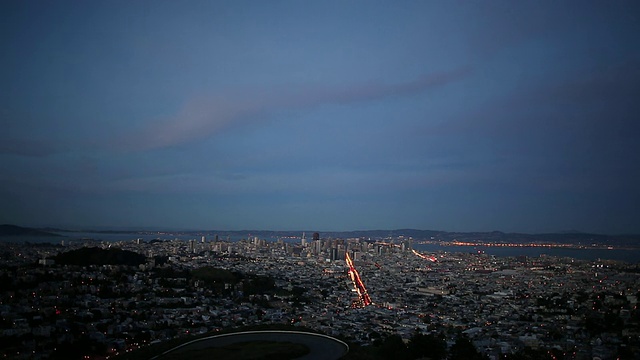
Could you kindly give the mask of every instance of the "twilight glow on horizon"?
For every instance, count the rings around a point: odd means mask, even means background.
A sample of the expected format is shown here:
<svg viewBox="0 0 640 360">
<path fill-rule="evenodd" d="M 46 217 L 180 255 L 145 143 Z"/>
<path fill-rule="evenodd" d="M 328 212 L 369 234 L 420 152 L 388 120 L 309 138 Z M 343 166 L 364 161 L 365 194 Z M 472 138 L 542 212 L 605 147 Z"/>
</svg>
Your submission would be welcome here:
<svg viewBox="0 0 640 360">
<path fill-rule="evenodd" d="M 415 228 L 455 231 L 509 231 L 534 233 L 573 230 L 611 234 L 640 233 L 640 5 L 635 1 L 197 1 L 8 1 L 0 2 L 0 222 L 29 226 L 189 229 L 340 230 Z"/>
</svg>

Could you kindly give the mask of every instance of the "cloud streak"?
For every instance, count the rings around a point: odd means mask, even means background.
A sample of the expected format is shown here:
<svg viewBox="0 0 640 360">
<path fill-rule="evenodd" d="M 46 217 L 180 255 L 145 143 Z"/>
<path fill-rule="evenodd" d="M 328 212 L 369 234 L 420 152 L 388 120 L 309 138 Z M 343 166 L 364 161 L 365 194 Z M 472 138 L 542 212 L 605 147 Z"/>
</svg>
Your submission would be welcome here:
<svg viewBox="0 0 640 360">
<path fill-rule="evenodd" d="M 117 145 L 128 150 L 147 150 L 177 146 L 193 141 L 203 140 L 231 126 L 248 123 L 282 110 L 311 108 L 327 104 L 351 104 L 419 94 L 431 89 L 439 88 L 468 76 L 471 71 L 468 67 L 451 71 L 426 75 L 414 80 L 395 84 L 375 83 L 360 84 L 355 86 L 338 88 L 304 87 L 241 92 L 236 91 L 209 97 L 203 97 L 191 100 L 176 114 L 147 124 L 132 135 L 116 140 Z"/>
</svg>

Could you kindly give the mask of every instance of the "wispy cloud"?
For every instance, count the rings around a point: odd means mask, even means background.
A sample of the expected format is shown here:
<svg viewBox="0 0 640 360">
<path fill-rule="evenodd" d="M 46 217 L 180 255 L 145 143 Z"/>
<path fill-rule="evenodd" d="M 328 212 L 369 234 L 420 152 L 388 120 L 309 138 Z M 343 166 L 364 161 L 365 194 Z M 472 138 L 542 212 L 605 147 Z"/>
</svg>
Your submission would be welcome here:
<svg viewBox="0 0 640 360">
<path fill-rule="evenodd" d="M 319 87 L 295 87 L 284 89 L 279 88 L 263 91 L 232 91 L 228 93 L 194 99 L 186 103 L 182 109 L 175 115 L 149 123 L 139 131 L 118 140 L 118 145 L 130 150 L 145 150 L 175 146 L 209 137 L 230 126 L 264 118 L 271 113 L 281 110 L 309 108 L 325 104 L 348 104 L 417 94 L 434 88 L 438 88 L 467 76 L 470 72 L 469 67 L 452 71 L 427 75 L 414 80 L 395 84 L 375 83 L 358 84 L 354 86 L 337 88 Z"/>
</svg>

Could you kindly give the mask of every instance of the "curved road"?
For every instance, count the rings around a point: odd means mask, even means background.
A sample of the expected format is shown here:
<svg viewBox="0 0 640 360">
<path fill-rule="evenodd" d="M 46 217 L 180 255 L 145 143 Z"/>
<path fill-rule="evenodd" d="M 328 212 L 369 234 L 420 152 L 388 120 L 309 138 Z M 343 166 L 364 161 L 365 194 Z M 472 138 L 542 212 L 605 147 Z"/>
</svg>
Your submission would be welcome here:
<svg viewBox="0 0 640 360">
<path fill-rule="evenodd" d="M 338 359 L 347 354 L 349 348 L 347 344 L 337 339 L 324 335 L 304 332 L 268 330 L 266 331 L 253 331 L 216 335 L 191 341 L 171 349 L 151 359 L 161 359 L 163 355 L 170 353 L 175 354 L 185 351 L 203 349 L 214 347 L 220 347 L 241 342 L 263 341 L 284 342 L 289 342 L 306 345 L 310 351 L 307 355 L 297 358 L 301 360 L 315 360 Z"/>
</svg>

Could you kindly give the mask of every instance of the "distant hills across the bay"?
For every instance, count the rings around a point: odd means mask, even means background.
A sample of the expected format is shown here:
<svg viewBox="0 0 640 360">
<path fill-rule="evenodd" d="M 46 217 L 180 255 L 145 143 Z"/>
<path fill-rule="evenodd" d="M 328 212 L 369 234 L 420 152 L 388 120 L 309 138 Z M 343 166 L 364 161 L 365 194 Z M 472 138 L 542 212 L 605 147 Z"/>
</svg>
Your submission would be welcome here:
<svg viewBox="0 0 640 360">
<path fill-rule="evenodd" d="M 60 236 L 60 235 L 50 232 L 42 230 L 36 229 L 7 224 L 2 224 L 4 225 L 0 225 L 0 237 L 18 237 L 22 236 L 35 237 L 45 237 Z"/>
<path fill-rule="evenodd" d="M 455 232 L 431 230 L 405 229 L 396 229 L 394 230 L 367 230 L 345 231 L 319 231 L 321 238 L 358 238 L 373 239 L 396 238 L 400 237 L 411 238 L 417 241 L 428 240 L 475 242 L 515 243 L 553 243 L 576 244 L 591 244 L 640 245 L 640 234 L 616 235 L 610 235 L 576 232 L 566 232 L 535 234 L 517 233 L 508 233 L 499 231 L 483 232 Z M 235 238 L 249 236 L 257 236 L 261 238 L 296 237 L 301 237 L 304 231 L 242 230 L 233 231 L 223 230 L 173 231 L 167 230 L 162 231 L 152 230 L 70 230 L 54 228 L 31 228 L 5 224 L 0 226 L 0 237 L 45 237 L 60 236 L 59 233 L 86 233 L 125 234 L 168 234 L 202 236 L 211 237 L 217 235 L 222 239 L 228 236 Z M 305 230 L 307 239 L 312 239 L 314 230 Z"/>
</svg>

